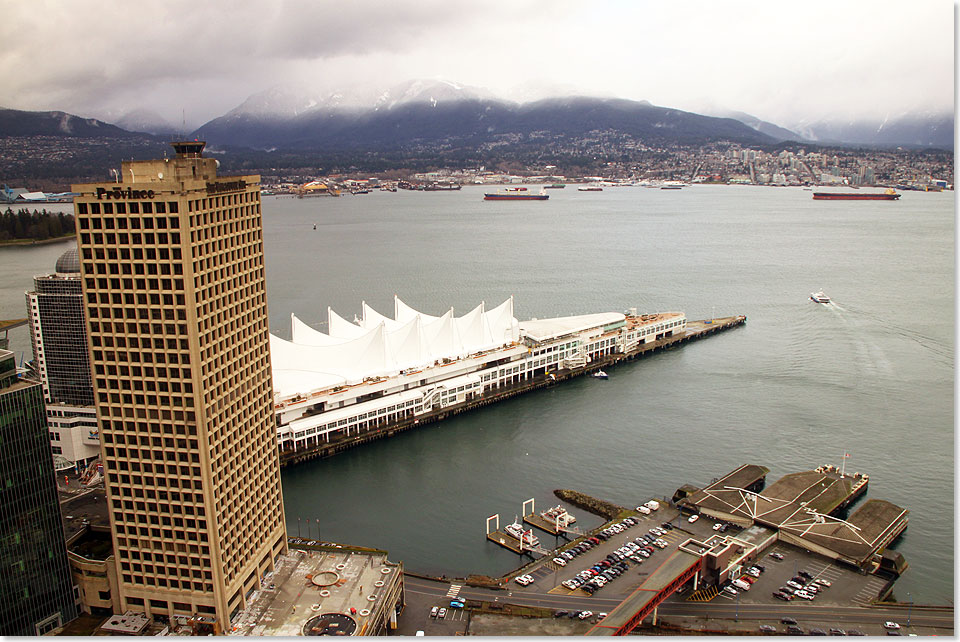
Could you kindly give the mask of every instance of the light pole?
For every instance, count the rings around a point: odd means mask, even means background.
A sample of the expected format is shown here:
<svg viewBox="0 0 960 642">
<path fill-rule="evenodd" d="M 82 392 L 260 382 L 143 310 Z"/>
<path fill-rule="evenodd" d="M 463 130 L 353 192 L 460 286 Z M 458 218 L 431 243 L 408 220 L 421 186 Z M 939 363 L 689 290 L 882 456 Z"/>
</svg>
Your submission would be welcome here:
<svg viewBox="0 0 960 642">
<path fill-rule="evenodd" d="M 739 613 L 740 591 L 741 590 L 737 590 L 737 595 L 735 615 L 735 621 L 737 621 L 738 623 Z"/>
<path fill-rule="evenodd" d="M 907 626 L 909 627 L 911 624 L 912 601 L 912 596 L 908 591 L 907 595 L 908 599 L 908 611 Z"/>
</svg>

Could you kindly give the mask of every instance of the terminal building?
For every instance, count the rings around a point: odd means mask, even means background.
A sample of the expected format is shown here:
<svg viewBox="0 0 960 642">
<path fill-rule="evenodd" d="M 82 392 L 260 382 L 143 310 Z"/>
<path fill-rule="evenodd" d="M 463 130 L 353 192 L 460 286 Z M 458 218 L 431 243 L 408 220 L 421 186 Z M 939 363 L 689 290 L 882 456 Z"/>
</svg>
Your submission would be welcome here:
<svg viewBox="0 0 960 642">
<path fill-rule="evenodd" d="M 702 489 L 688 487 L 680 488 L 674 498 L 680 508 L 745 528 L 731 551 L 745 552 L 744 561 L 754 560 L 775 542 L 782 541 L 870 573 L 881 571 L 899 574 L 903 569 L 895 559 L 884 555 L 886 548 L 907 528 L 909 511 L 884 500 L 869 499 L 845 520 L 838 515 L 867 491 L 869 476 L 859 473 L 849 474 L 831 465 L 789 474 L 763 489 L 768 468 L 756 465 L 744 465 Z M 717 561 L 713 564 L 718 582 L 723 580 L 739 566 L 728 563 L 730 552 L 722 545 L 724 538 L 719 538 L 709 547 L 716 552 Z"/>
<path fill-rule="evenodd" d="M 562 371 L 586 366 L 603 355 L 631 352 L 644 344 L 684 333 L 687 318 L 680 312 L 637 316 L 635 308 L 625 313 L 600 313 L 520 322 L 514 317 L 512 297 L 489 311 L 483 303 L 459 318 L 451 310 L 437 317 L 417 311 L 394 297 L 394 318 L 386 317 L 364 303 L 362 318 L 350 323 L 328 308 L 327 332 L 319 332 L 292 315 L 292 337 L 290 341 L 271 335 L 271 348 L 275 406 L 281 451 L 294 451 L 316 447 L 334 439 L 386 428 L 469 402 L 473 402 L 530 381 L 546 380 Z"/>
</svg>

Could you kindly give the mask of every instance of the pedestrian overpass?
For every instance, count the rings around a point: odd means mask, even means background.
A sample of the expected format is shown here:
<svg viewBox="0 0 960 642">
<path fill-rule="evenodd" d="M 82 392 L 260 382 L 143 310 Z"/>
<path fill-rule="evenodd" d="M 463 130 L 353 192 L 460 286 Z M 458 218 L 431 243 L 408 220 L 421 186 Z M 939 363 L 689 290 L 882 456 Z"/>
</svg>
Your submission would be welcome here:
<svg viewBox="0 0 960 642">
<path fill-rule="evenodd" d="M 652 615 L 655 624 L 657 607 L 678 589 L 693 578 L 695 586 L 699 581 L 702 554 L 680 547 L 656 569 L 648 577 L 635 591 L 588 631 L 588 635 L 627 635 L 647 617 Z"/>
</svg>

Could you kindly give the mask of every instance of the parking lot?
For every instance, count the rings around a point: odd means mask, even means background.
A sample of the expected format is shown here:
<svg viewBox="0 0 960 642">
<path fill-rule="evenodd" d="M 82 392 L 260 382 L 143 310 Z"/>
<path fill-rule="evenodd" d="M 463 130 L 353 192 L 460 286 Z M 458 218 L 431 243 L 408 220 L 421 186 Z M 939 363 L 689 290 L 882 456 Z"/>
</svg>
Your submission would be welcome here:
<svg viewBox="0 0 960 642">
<path fill-rule="evenodd" d="M 678 510 L 663 504 L 649 515 L 637 514 L 630 519 L 636 523 L 627 526 L 619 519 L 605 526 L 607 539 L 591 544 L 581 552 L 574 553 L 585 539 L 578 539 L 558 549 L 557 554 L 566 564 L 555 562 L 553 556 L 548 556 L 532 564 L 511 576 L 510 592 L 546 593 L 587 597 L 591 594 L 585 588 L 565 586 L 564 582 L 570 581 L 582 573 L 583 579 L 601 577 L 602 586 L 594 589 L 593 596 L 611 599 L 622 599 L 631 593 L 659 563 L 666 559 L 676 546 L 691 536 L 679 524 L 687 525 L 686 519 L 681 519 Z M 517 582 L 515 578 L 526 574 L 533 578 L 533 582 L 524 586 Z M 662 548 L 651 542 L 637 543 L 637 537 L 657 540 L 666 545 Z M 663 531 L 654 538 L 649 532 L 656 527 Z M 609 527 L 613 524 L 620 524 L 620 532 L 613 532 Z M 628 555 L 624 555 L 626 546 L 633 547 Z M 646 557 L 638 551 L 642 547 L 646 548 Z M 619 567 L 621 571 L 615 575 L 611 570 Z M 572 559 L 564 559 L 563 552 Z M 665 522 L 671 526 L 663 528 Z"/>
</svg>

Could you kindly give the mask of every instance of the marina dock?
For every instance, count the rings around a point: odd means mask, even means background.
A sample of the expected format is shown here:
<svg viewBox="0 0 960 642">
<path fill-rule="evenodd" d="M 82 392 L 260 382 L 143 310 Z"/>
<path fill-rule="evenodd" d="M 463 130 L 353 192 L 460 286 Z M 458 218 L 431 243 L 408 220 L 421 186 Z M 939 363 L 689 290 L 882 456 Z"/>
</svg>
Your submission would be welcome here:
<svg viewBox="0 0 960 642">
<path fill-rule="evenodd" d="M 641 358 L 744 325 L 747 316 L 741 315 L 697 321 L 687 321 L 685 331 L 642 344 L 631 350 L 603 355 L 580 367 L 560 368 L 552 372 L 504 386 L 476 398 L 464 402 L 353 435 L 340 437 L 305 448 L 280 451 L 281 467 L 332 456 L 350 448 L 453 416 L 464 412 L 474 410 L 522 394 L 554 386 L 564 381 Z"/>
<path fill-rule="evenodd" d="M 487 534 L 487 539 L 518 554 L 532 554 L 533 550 L 525 547 L 521 552 L 520 545 L 520 541 L 516 538 L 502 530 L 496 530 Z"/>
<path fill-rule="evenodd" d="M 527 515 L 522 518 L 525 523 L 535 527 L 554 536 L 572 534 L 576 535 L 579 531 L 579 528 L 575 531 L 570 527 L 557 529 L 554 523 L 547 520 L 536 514 Z"/>
</svg>

